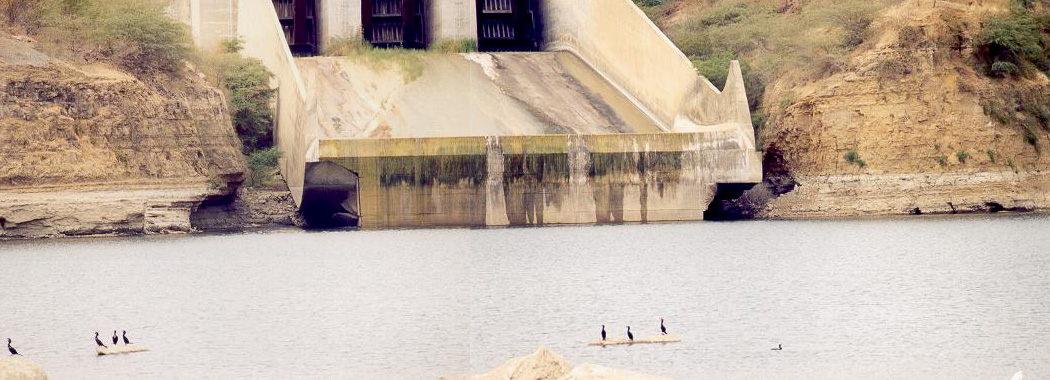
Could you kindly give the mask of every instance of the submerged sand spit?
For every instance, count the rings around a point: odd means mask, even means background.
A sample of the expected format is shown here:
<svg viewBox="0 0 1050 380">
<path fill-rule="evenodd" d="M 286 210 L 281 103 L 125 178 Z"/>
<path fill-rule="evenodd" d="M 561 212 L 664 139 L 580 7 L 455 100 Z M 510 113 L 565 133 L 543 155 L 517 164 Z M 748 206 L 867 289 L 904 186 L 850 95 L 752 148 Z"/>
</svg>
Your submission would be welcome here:
<svg viewBox="0 0 1050 380">
<path fill-rule="evenodd" d="M 603 367 L 591 364 L 584 364 L 574 368 L 567 360 L 545 348 L 541 348 L 532 354 L 527 356 L 512 359 L 488 373 L 477 375 L 447 376 L 439 378 L 439 380 L 600 380 L 611 379 L 638 380 L 669 380 L 667 378 L 636 373 L 630 371 Z"/>
<path fill-rule="evenodd" d="M 12 355 L 0 358 L 0 380 L 46 380 L 48 377 L 44 370 L 28 359 L 20 355 Z"/>
</svg>

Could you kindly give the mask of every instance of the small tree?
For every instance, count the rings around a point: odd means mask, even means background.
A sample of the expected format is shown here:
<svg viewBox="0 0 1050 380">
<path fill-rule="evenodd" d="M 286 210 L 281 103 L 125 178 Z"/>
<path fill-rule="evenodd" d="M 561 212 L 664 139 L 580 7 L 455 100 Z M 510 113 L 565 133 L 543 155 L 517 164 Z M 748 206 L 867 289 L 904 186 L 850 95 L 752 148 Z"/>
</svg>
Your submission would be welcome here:
<svg viewBox="0 0 1050 380">
<path fill-rule="evenodd" d="M 282 155 L 281 151 L 276 147 L 269 148 L 257 151 L 248 156 L 247 162 L 250 170 L 249 177 L 248 186 L 265 186 L 272 180 L 273 172 L 276 168 Z"/>
</svg>

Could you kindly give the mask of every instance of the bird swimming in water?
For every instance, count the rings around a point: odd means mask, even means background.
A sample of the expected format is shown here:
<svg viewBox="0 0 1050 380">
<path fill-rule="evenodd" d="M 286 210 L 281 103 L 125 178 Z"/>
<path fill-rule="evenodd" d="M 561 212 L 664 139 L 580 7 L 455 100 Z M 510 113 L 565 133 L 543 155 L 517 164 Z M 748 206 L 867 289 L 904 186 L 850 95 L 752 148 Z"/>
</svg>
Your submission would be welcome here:
<svg viewBox="0 0 1050 380">
<path fill-rule="evenodd" d="M 99 338 L 99 333 L 97 332 L 95 332 L 95 341 L 97 345 L 104 348 L 108 348 L 107 346 L 103 344 L 101 340 Z"/>
<path fill-rule="evenodd" d="M 124 330 L 122 330 L 122 336 L 124 344 L 127 345 L 131 344 L 129 340 L 126 336 L 126 331 Z"/>
<path fill-rule="evenodd" d="M 663 335 L 667 335 L 667 333 L 666 329 L 664 325 L 664 320 L 665 319 L 661 318 L 660 323 L 660 327 L 662 334 Z"/>
<path fill-rule="evenodd" d="M 776 351 L 782 350 L 782 345 L 780 344 L 778 344 L 778 347 L 770 349 Z"/>
<path fill-rule="evenodd" d="M 13 355 L 20 355 L 11 345 L 12 341 L 9 337 L 8 339 L 8 349 L 12 356 Z"/>
<path fill-rule="evenodd" d="M 114 345 L 118 344 L 119 340 L 116 329 L 114 330 L 112 338 L 112 342 Z"/>
<path fill-rule="evenodd" d="M 606 326 L 602 325 L 601 334 L 601 340 L 604 341 L 606 340 L 606 334 L 605 327 Z"/>
<path fill-rule="evenodd" d="M 627 335 L 629 339 L 629 340 L 633 341 L 633 335 L 630 330 L 630 326 L 627 326 Z"/>
</svg>

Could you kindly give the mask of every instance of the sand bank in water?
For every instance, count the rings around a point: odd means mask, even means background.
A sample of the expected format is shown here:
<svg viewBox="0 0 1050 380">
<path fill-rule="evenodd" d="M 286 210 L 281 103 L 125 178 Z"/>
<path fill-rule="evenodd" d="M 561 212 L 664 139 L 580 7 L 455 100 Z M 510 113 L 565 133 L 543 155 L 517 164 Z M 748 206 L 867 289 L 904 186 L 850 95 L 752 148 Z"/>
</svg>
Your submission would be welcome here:
<svg viewBox="0 0 1050 380">
<path fill-rule="evenodd" d="M 574 367 L 562 357 L 544 348 L 541 348 L 534 353 L 528 356 L 512 359 L 488 373 L 479 375 L 447 376 L 439 378 L 439 380 L 607 380 L 670 380 L 663 377 L 635 373 L 630 371 L 603 367 L 591 364 L 585 364 Z"/>
</svg>

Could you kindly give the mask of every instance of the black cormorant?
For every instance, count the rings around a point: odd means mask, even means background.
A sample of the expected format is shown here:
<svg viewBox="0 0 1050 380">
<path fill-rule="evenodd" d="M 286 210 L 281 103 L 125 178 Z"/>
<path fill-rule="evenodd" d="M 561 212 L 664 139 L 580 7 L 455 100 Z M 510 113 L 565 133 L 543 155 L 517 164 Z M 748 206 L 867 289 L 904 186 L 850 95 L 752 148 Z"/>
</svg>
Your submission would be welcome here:
<svg viewBox="0 0 1050 380">
<path fill-rule="evenodd" d="M 122 330 L 122 337 L 125 345 L 127 345 L 131 344 L 129 340 L 126 336 L 126 331 L 124 330 Z"/>
<path fill-rule="evenodd" d="M 19 354 L 11 345 L 12 341 L 9 337 L 8 340 L 8 348 L 9 352 L 13 355 L 19 355 Z"/>
<path fill-rule="evenodd" d="M 602 325 L 601 334 L 601 340 L 604 341 L 606 340 L 606 333 L 604 325 Z"/>
<path fill-rule="evenodd" d="M 100 334 L 97 332 L 95 332 L 95 341 L 97 345 L 104 348 L 108 348 L 107 346 L 102 343 L 98 336 Z"/>
<path fill-rule="evenodd" d="M 112 342 L 114 345 L 118 344 L 119 340 L 116 329 L 114 330 L 112 338 Z"/>
<path fill-rule="evenodd" d="M 630 330 L 630 326 L 627 326 L 627 335 L 629 339 L 629 340 L 633 341 L 633 335 Z"/>
<path fill-rule="evenodd" d="M 780 344 L 778 344 L 778 347 L 770 349 L 773 350 L 777 351 L 782 350 L 782 345 Z"/>
<path fill-rule="evenodd" d="M 661 318 L 660 323 L 660 328 L 663 335 L 667 335 L 667 333 L 666 329 L 664 325 L 664 320 L 665 319 Z"/>
</svg>

